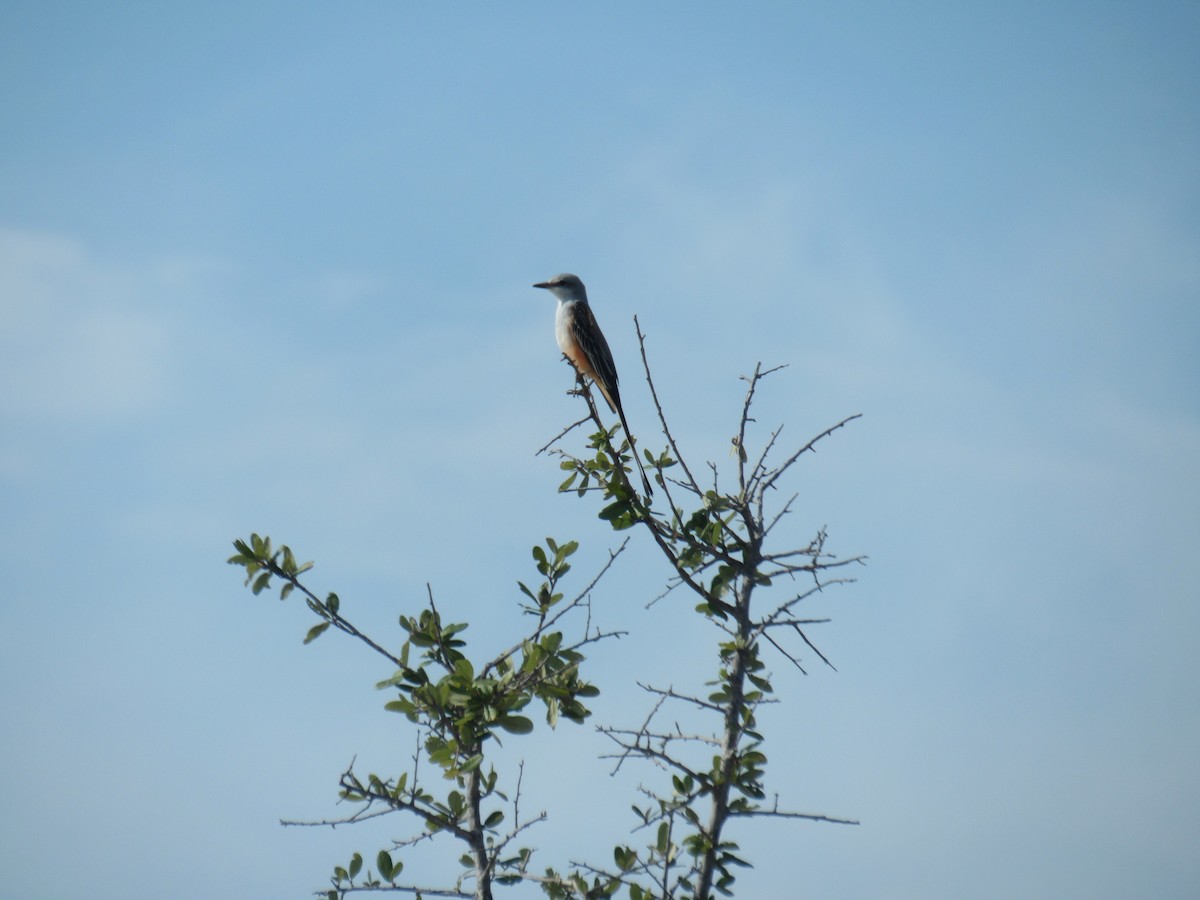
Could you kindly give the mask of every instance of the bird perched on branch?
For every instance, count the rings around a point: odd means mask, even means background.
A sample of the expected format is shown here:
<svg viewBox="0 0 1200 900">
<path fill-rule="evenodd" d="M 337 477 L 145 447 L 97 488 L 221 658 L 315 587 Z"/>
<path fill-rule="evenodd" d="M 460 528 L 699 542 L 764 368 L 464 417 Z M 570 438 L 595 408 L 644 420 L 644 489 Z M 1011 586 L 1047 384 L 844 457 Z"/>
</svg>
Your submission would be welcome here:
<svg viewBox="0 0 1200 900">
<path fill-rule="evenodd" d="M 612 411 L 618 415 L 630 444 L 632 455 L 639 469 L 647 497 L 652 496 L 652 490 L 639 458 L 621 403 L 618 387 L 618 376 L 609 346 L 595 319 L 587 299 L 586 289 L 580 278 L 572 274 L 561 274 L 533 286 L 551 291 L 558 300 L 556 315 L 556 336 L 559 347 L 580 375 L 590 378 L 599 389 Z"/>
</svg>

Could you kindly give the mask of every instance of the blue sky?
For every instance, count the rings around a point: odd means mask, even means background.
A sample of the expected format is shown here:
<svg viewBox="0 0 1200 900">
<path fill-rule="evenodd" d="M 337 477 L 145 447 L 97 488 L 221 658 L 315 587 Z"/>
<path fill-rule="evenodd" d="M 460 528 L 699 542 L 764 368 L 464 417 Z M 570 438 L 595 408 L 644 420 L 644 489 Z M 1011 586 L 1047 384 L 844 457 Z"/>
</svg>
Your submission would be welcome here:
<svg viewBox="0 0 1200 900">
<path fill-rule="evenodd" d="M 793 808 L 862 820 L 859 828 L 774 823 L 735 834 L 757 867 L 742 878 L 743 896 L 868 898 L 1193 897 L 1200 891 L 1200 675 L 1195 557 L 1200 531 L 1200 7 L 1193 3 L 1116 4 L 683 4 L 38 4 L 0 8 L 0 562 L 7 577 L 0 612 L 0 801 L 9 819 L 0 849 L 6 894 L 25 897 L 301 897 L 348 855 L 408 835 L 407 823 L 328 831 L 280 828 L 278 819 L 334 816 L 335 777 L 352 757 L 380 772 L 402 765 L 414 739 L 371 686 L 389 671 L 336 635 L 302 648 L 306 609 L 249 594 L 225 560 L 232 539 L 257 529 L 316 559 L 313 588 L 339 591 L 348 615 L 386 638 L 432 587 L 446 614 L 469 621 L 482 655 L 515 629 L 516 579 L 532 577 L 527 549 L 547 535 L 580 540 L 580 583 L 617 543 L 585 502 L 554 495 L 559 469 L 533 452 L 579 413 L 552 338 L 552 300 L 528 285 L 563 270 L 583 276 L 617 359 L 632 427 L 653 444 L 653 409 L 637 366 L 636 313 L 675 432 L 695 461 L 725 461 L 747 373 L 757 361 L 789 364 L 760 393 L 758 441 L 778 422 L 794 446 L 853 412 L 865 415 L 795 470 L 791 543 L 827 524 L 834 552 L 871 556 L 857 584 L 824 595 L 811 611 L 835 617 L 819 638 L 839 671 L 773 669 L 787 703 L 766 713 L 770 786 Z M 713 669 L 705 631 L 684 602 L 645 608 L 667 573 L 639 536 L 594 599 L 600 624 L 632 631 L 622 644 L 595 648 L 596 721 L 639 722 L 647 703 L 624 679 L 695 685 Z M 625 841 L 631 788 L 649 772 L 608 781 L 605 743 L 588 728 L 562 728 L 508 748 L 527 757 L 528 809 L 545 807 L 555 823 L 529 835 L 547 866 Z M 409 863 L 418 881 L 444 873 L 436 853 Z"/>
</svg>

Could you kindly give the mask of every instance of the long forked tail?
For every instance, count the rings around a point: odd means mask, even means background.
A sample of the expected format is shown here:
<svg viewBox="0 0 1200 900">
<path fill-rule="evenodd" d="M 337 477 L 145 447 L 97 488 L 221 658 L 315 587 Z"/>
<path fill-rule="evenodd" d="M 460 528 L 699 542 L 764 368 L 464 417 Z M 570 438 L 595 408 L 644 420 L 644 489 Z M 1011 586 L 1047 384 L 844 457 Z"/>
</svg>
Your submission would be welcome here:
<svg viewBox="0 0 1200 900">
<path fill-rule="evenodd" d="M 640 460 L 639 453 L 633 437 L 626 420 L 622 407 L 617 403 L 616 410 L 624 430 L 625 434 L 630 446 L 630 451 L 639 470 L 648 501 L 653 495 L 653 491 L 642 464 Z"/>
<path fill-rule="evenodd" d="M 640 460 L 636 446 L 625 416 L 616 385 L 616 373 L 611 361 L 611 355 L 606 356 L 607 364 L 601 369 L 611 380 L 607 381 L 592 363 L 591 358 L 583 353 L 583 359 L 587 364 L 586 369 L 564 352 L 564 356 L 574 369 L 581 384 L 585 383 L 585 374 L 598 389 L 611 410 L 615 412 L 619 418 L 630 446 L 631 453 L 639 470 L 647 498 L 652 499 L 653 490 Z M 604 349 L 607 353 L 607 345 Z"/>
</svg>

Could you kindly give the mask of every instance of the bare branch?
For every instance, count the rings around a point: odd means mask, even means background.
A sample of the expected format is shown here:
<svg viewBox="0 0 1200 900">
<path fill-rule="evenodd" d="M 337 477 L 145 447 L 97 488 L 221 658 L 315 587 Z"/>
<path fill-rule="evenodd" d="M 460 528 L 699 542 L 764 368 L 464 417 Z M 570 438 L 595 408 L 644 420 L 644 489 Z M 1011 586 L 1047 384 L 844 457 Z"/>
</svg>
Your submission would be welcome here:
<svg viewBox="0 0 1200 900">
<path fill-rule="evenodd" d="M 573 430 L 589 421 L 592 417 L 588 415 L 568 426 L 557 435 L 536 451 L 534 455 L 536 456 L 540 455 L 548 450 Z"/>
<path fill-rule="evenodd" d="M 491 854 L 492 858 L 491 864 L 494 869 L 497 862 L 505 847 L 513 840 L 522 833 L 528 829 L 547 820 L 548 816 L 544 810 L 526 822 L 519 825 L 515 825 L 512 831 L 496 844 L 494 849 Z"/>
<path fill-rule="evenodd" d="M 782 464 L 774 469 L 763 473 L 763 477 L 757 489 L 760 493 L 773 486 L 780 476 L 792 466 L 800 456 L 807 452 L 815 451 L 815 445 L 824 438 L 862 416 L 861 412 L 848 417 L 828 428 L 813 438 L 797 451 Z"/>
<path fill-rule="evenodd" d="M 699 784 L 703 785 L 709 782 L 708 776 L 692 769 L 663 750 L 658 750 L 649 745 L 649 734 L 644 730 L 636 731 L 598 727 L 597 731 L 613 740 L 624 752 L 620 754 L 610 755 L 604 758 L 618 758 L 618 767 L 628 755 L 639 756 L 657 761 L 666 768 L 673 769 L 690 777 Z M 632 743 L 623 738 L 633 738 Z M 646 738 L 646 743 L 642 743 L 642 738 Z"/>
<path fill-rule="evenodd" d="M 782 424 L 780 427 L 772 431 L 759 456 L 751 472 L 750 481 L 754 484 L 766 470 L 766 460 L 769 454 L 774 447 L 783 428 Z"/>
<path fill-rule="evenodd" d="M 645 732 L 649 727 L 651 721 L 665 702 L 667 698 L 661 696 L 660 698 L 649 713 L 638 732 Z M 618 761 L 611 774 L 616 775 L 629 754 L 627 753 L 621 756 Z M 598 731 L 603 730 L 598 727 Z"/>
<path fill-rule="evenodd" d="M 860 821 L 833 817 L 824 815 L 772 810 L 748 810 L 746 811 L 730 811 L 730 817 L 750 818 L 769 817 L 807 820 L 809 821 L 848 825 L 859 825 Z"/>
<path fill-rule="evenodd" d="M 785 619 L 768 623 L 764 626 L 764 633 L 769 629 L 774 629 L 774 628 L 821 624 L 828 624 L 832 622 L 832 618 L 811 618 L 807 619 Z"/>
<path fill-rule="evenodd" d="M 830 668 L 837 672 L 836 668 L 812 642 L 798 625 L 793 625 L 794 629 L 808 647 Z"/>
<path fill-rule="evenodd" d="M 741 376 L 742 380 L 747 381 L 749 386 L 744 400 L 742 412 L 740 418 L 737 444 L 741 451 L 739 455 L 738 473 L 740 495 L 746 497 L 747 480 L 745 476 L 745 434 L 748 423 L 754 421 L 749 415 L 758 382 L 767 376 L 786 367 L 782 365 L 763 372 L 761 361 L 756 364 L 753 376 Z M 757 463 L 751 474 L 758 470 Z M 765 458 L 766 449 L 762 454 Z"/>
<path fill-rule="evenodd" d="M 664 411 L 658 397 L 649 366 L 645 346 L 645 336 L 640 327 L 640 322 L 635 314 L 634 319 L 645 376 L 662 429 L 675 458 L 687 476 L 688 483 L 676 482 L 698 496 L 703 493 L 686 463 L 666 420 Z M 677 507 L 671 500 L 672 510 L 677 512 Z"/>
<path fill-rule="evenodd" d="M 792 505 L 798 497 L 798 493 L 794 493 L 779 510 L 772 519 L 770 523 L 766 524 L 763 529 L 763 536 L 766 537 L 782 519 L 786 515 L 790 514 Z"/>
<path fill-rule="evenodd" d="M 787 613 L 799 603 L 830 586 L 846 583 L 853 583 L 854 579 L 833 579 L 818 583 L 809 589 L 798 594 L 785 603 L 780 605 L 769 615 L 756 624 L 752 632 L 753 637 L 758 637 L 768 629 L 793 622 L 783 620 Z M 815 620 L 823 622 L 828 620 Z"/>
<path fill-rule="evenodd" d="M 423 896 L 451 897 L 460 898 L 474 898 L 475 894 L 455 888 L 434 888 L 400 885 L 375 885 L 340 886 L 336 888 L 336 892 L 340 897 L 350 893 L 391 892 L 400 892 Z M 324 896 L 328 891 L 322 890 L 315 893 L 319 896 Z"/>
<path fill-rule="evenodd" d="M 793 666 L 804 675 L 808 674 L 806 670 L 801 663 L 778 643 L 771 634 L 764 632 L 762 636 L 777 650 L 792 663 Z"/>
<path fill-rule="evenodd" d="M 280 824 L 285 827 L 327 827 L 334 829 L 340 825 L 348 825 L 395 813 L 397 810 L 388 808 L 369 811 L 369 807 L 364 807 L 353 815 L 339 819 L 314 820 L 310 821 L 281 819 Z"/>
<path fill-rule="evenodd" d="M 698 707 L 719 713 L 723 711 L 722 707 L 707 701 L 694 697 L 676 692 L 673 688 L 662 689 L 638 682 L 638 686 L 648 692 L 667 699 L 674 699 L 689 703 Z"/>
</svg>

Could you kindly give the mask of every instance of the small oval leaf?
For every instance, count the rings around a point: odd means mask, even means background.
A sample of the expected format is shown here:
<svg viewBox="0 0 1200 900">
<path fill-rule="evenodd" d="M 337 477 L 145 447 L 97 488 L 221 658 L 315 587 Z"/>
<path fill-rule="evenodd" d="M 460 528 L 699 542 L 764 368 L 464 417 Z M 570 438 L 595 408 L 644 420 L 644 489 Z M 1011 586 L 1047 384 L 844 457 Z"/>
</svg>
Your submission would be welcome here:
<svg viewBox="0 0 1200 900">
<path fill-rule="evenodd" d="M 312 627 L 305 636 L 303 643 L 308 644 L 318 637 L 330 626 L 331 622 L 322 622 Z"/>
</svg>

